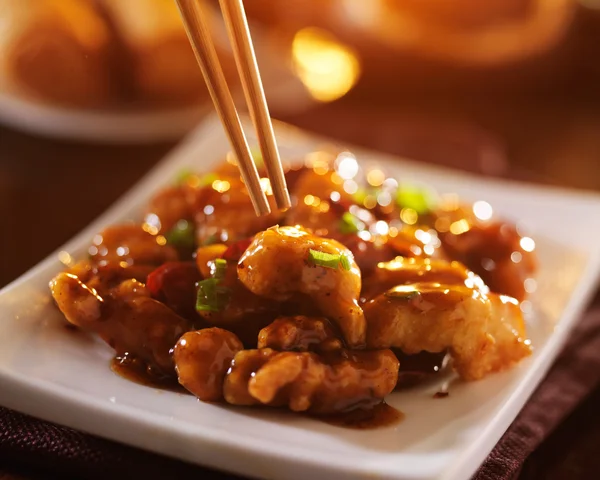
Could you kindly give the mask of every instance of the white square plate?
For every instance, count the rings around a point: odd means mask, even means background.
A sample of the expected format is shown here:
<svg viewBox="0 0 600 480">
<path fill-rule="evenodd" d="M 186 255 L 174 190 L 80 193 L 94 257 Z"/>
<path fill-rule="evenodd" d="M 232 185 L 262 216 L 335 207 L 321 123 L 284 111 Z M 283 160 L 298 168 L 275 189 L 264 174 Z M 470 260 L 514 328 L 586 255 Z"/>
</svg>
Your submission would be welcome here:
<svg viewBox="0 0 600 480">
<path fill-rule="evenodd" d="M 108 369 L 112 351 L 96 338 L 64 329 L 60 313 L 52 306 L 47 283 L 63 267 L 56 253 L 0 292 L 0 404 L 51 421 L 173 457 L 255 477 L 301 479 L 311 478 L 346 479 L 370 478 L 443 479 L 469 478 L 502 435 L 549 367 L 595 289 L 600 270 L 600 196 L 488 179 L 354 149 L 360 161 L 378 164 L 397 177 L 427 182 L 442 192 L 456 192 L 468 200 L 488 200 L 499 215 L 526 224 L 536 241 L 541 265 L 537 289 L 529 305 L 534 307 L 527 324 L 535 349 L 534 354 L 512 370 L 472 383 L 456 382 L 445 399 L 433 399 L 441 381 L 389 396 L 388 402 L 405 413 L 405 420 L 396 426 L 370 431 L 348 430 L 295 415 L 201 403 L 191 396 L 143 387 L 120 378 Z M 229 147 L 218 122 L 214 116 L 110 210 L 60 250 L 81 258 L 95 232 L 107 225 L 135 217 L 151 195 L 186 166 L 207 170 L 223 158 Z M 326 142 L 282 124 L 275 128 L 284 158 L 295 158 L 322 145 Z"/>
</svg>

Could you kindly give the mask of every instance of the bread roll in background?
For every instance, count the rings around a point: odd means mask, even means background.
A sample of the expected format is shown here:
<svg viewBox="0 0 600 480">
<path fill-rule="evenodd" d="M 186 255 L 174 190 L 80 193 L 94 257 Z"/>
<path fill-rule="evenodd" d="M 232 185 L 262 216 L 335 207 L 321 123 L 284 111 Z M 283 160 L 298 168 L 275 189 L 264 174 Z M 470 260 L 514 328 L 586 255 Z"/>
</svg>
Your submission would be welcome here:
<svg viewBox="0 0 600 480">
<path fill-rule="evenodd" d="M 76 107 L 95 107 L 103 105 L 110 101 L 114 86 L 111 78 L 109 29 L 88 0 L 0 0 L 0 89 L 13 91 L 42 100 Z"/>
<path fill-rule="evenodd" d="M 133 84 L 132 90 L 141 98 L 153 104 L 179 104 L 196 101 L 199 97 L 208 96 L 202 76 L 193 54 L 174 0 L 99 0 L 99 5 L 104 8 L 107 16 L 124 47 L 129 61 L 125 67 Z"/>
</svg>

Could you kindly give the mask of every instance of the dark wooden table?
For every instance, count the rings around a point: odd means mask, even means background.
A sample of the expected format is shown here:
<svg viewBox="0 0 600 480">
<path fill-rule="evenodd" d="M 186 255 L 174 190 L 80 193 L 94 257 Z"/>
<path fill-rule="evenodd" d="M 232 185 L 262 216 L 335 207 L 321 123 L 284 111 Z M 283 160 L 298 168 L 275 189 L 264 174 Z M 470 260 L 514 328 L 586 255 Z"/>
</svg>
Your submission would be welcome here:
<svg viewBox="0 0 600 480">
<path fill-rule="evenodd" d="M 357 88 L 338 102 L 313 108 L 305 113 L 289 116 L 273 115 L 302 127 L 349 142 L 419 159 L 423 161 L 453 166 L 490 175 L 518 178 L 544 183 L 600 191 L 600 100 L 598 54 L 600 43 L 600 21 L 598 16 L 587 13 L 578 16 L 576 27 L 562 45 L 549 57 L 543 57 L 528 65 L 516 65 L 489 72 L 474 71 L 448 73 L 447 82 L 421 81 L 443 67 L 415 63 L 411 76 L 393 82 L 365 76 Z M 111 146 L 41 138 L 0 126 L 0 287 L 14 279 L 71 237 L 104 210 L 157 162 L 174 144 Z M 596 458 L 600 441 L 600 421 L 597 409 L 600 391 L 596 392 L 532 458 L 524 472 L 535 472 L 530 478 L 542 478 L 552 466 L 554 478 L 592 478 L 598 471 L 584 471 L 584 476 L 568 476 L 574 464 L 598 465 Z M 0 464 L 0 479 L 16 477 L 6 477 Z M 567 477 L 555 476 L 562 471 Z"/>
</svg>

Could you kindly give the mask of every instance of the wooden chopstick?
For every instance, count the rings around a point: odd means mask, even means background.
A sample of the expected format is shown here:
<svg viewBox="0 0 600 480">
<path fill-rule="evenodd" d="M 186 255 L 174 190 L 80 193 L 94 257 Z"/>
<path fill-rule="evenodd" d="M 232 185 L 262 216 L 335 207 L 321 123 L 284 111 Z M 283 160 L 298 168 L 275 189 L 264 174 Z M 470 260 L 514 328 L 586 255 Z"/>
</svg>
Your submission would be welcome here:
<svg viewBox="0 0 600 480">
<path fill-rule="evenodd" d="M 236 157 L 242 178 L 248 190 L 255 211 L 258 216 L 269 214 L 270 210 L 269 204 L 260 183 L 260 178 L 243 131 L 231 94 L 228 87 L 207 25 L 198 9 L 197 0 L 176 0 L 179 8 L 188 37 L 201 70 L 217 112 L 223 124 Z"/>
<path fill-rule="evenodd" d="M 236 64 L 252 121 L 256 130 L 260 148 L 277 206 L 281 209 L 288 209 L 291 205 L 290 199 L 278 150 L 262 83 L 242 0 L 219 0 L 221 8 L 234 54 Z"/>
</svg>

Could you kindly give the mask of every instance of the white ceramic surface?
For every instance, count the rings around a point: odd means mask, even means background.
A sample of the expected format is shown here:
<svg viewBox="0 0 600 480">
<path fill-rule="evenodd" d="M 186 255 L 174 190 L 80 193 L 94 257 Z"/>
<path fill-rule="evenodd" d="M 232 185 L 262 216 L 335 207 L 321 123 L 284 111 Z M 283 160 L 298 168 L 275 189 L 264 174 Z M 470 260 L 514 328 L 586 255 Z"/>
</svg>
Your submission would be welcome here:
<svg viewBox="0 0 600 480">
<path fill-rule="evenodd" d="M 294 415 L 200 403 L 191 396 L 158 390 L 131 383 L 112 373 L 108 366 L 112 350 L 94 337 L 64 329 L 60 314 L 53 308 L 47 288 L 48 280 L 63 267 L 55 253 L 0 293 L 0 404 L 30 414 L 128 444 L 193 462 L 257 477 L 298 479 L 315 478 L 341 479 L 388 478 L 415 479 L 468 479 L 509 425 L 549 367 L 594 290 L 600 269 L 600 196 L 486 179 L 355 149 L 360 161 L 379 164 L 400 178 L 417 179 L 437 187 L 441 192 L 456 192 L 471 200 L 489 200 L 497 213 L 526 225 L 536 240 L 541 264 L 538 289 L 531 300 L 534 310 L 527 323 L 536 352 L 514 369 L 474 383 L 451 382 L 449 398 L 437 399 L 432 396 L 448 378 L 408 391 L 389 395 L 388 402 L 406 414 L 405 420 L 396 426 L 370 431 L 347 430 Z M 82 255 L 94 233 L 109 223 L 135 217 L 152 192 L 169 181 L 183 165 L 207 170 L 226 154 L 227 144 L 218 122 L 212 116 L 182 145 L 117 204 L 62 249 L 75 257 Z M 322 145 L 324 140 L 305 135 L 290 127 L 278 124 L 276 129 L 283 156 L 289 159 Z"/>
<path fill-rule="evenodd" d="M 207 112 L 209 105 L 197 105 L 190 107 L 170 110 L 142 112 L 134 111 L 129 112 L 81 110 L 40 103 L 4 91 L 0 96 L 0 122 L 24 131 L 49 137 L 78 139 L 88 141 L 116 143 L 142 143 L 173 140 L 182 136 L 193 128 Z"/>
</svg>

